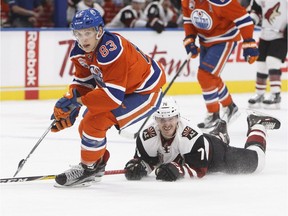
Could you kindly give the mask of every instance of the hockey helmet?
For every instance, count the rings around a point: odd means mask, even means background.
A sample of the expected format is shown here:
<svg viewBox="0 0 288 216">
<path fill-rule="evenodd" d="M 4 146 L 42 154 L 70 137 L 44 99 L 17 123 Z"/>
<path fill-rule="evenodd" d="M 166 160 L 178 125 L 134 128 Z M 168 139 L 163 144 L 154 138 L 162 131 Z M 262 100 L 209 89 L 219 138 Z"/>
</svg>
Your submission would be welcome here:
<svg viewBox="0 0 288 216">
<path fill-rule="evenodd" d="M 96 9 L 90 8 L 91 9 L 82 10 L 77 12 L 73 18 L 72 22 L 71 23 L 71 28 L 74 32 L 74 30 L 78 30 L 90 28 L 94 28 L 93 27 L 98 31 L 98 27 L 101 26 L 103 27 L 104 26 L 104 22 L 100 14 Z"/>
<path fill-rule="evenodd" d="M 167 98 L 163 98 L 161 102 L 161 104 L 159 108 L 154 114 L 154 118 L 168 118 L 176 116 L 180 116 L 179 109 L 177 104 L 175 100 L 171 97 Z"/>
</svg>

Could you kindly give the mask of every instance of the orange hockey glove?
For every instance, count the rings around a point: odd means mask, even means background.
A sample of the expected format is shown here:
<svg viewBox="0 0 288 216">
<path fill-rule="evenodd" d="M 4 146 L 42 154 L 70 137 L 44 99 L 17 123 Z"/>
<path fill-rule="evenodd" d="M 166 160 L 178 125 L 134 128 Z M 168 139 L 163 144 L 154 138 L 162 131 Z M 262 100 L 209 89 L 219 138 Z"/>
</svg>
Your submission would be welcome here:
<svg viewBox="0 0 288 216">
<path fill-rule="evenodd" d="M 199 52 L 199 48 L 195 45 L 195 37 L 194 35 L 190 35 L 186 37 L 183 41 L 183 43 L 185 47 L 187 54 L 192 53 L 191 58 L 195 58 L 197 57 Z"/>
<path fill-rule="evenodd" d="M 245 59 L 245 61 L 249 62 L 249 64 L 253 64 L 258 58 L 259 56 L 259 52 L 258 47 L 254 39 L 252 38 L 250 39 L 246 39 L 244 40 L 242 45 L 243 51 L 243 55 Z"/>
<path fill-rule="evenodd" d="M 57 132 L 73 125 L 79 113 L 80 107 L 83 105 L 77 102 L 77 97 L 79 97 L 80 96 L 76 89 L 70 89 L 70 91 L 65 94 L 62 98 L 57 101 L 55 106 L 53 116 L 52 114 L 51 119 L 56 119 L 56 123 L 55 124 L 51 129 L 52 132 Z"/>
</svg>

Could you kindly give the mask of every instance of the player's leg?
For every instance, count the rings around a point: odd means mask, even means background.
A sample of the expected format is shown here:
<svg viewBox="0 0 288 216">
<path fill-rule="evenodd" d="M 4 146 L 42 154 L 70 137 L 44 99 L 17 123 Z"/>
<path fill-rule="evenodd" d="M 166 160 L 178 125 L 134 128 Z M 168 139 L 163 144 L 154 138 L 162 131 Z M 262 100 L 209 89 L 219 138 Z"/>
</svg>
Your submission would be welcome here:
<svg viewBox="0 0 288 216">
<path fill-rule="evenodd" d="M 224 115 L 225 120 L 229 122 L 231 118 L 238 110 L 237 106 L 233 103 L 232 98 L 225 83 L 221 79 L 220 75 L 229 57 L 236 45 L 236 42 L 228 42 L 226 43 L 218 44 L 208 48 L 201 48 L 200 60 L 200 64 L 197 76 L 198 80 L 201 87 L 204 100 L 207 108 L 208 114 L 206 118 L 203 123 L 198 124 L 198 128 L 209 128 L 214 127 L 217 122 L 219 118 L 220 106 L 220 102 L 224 108 L 225 107 L 224 113 L 226 113 L 225 117 Z"/>
<path fill-rule="evenodd" d="M 121 106 L 114 110 L 112 112 L 116 118 L 117 122 L 117 126 L 119 129 L 123 129 L 151 115 L 159 108 L 162 98 L 162 92 L 152 92 L 154 93 L 142 95 L 144 94 L 140 94 L 135 93 L 127 95 L 126 95 Z"/>
<path fill-rule="evenodd" d="M 78 165 L 74 166 L 70 169 L 56 176 L 56 181 L 58 185 L 65 186 L 74 186 L 85 185 L 95 181 L 95 178 L 99 179 L 104 173 L 107 162 L 109 158 L 109 153 L 106 149 L 106 133 L 108 129 L 117 123 L 116 119 L 111 112 L 102 113 L 98 115 L 94 115 L 88 111 L 85 113 L 83 118 L 79 126 L 79 131 L 81 138 L 81 161 Z"/>
<path fill-rule="evenodd" d="M 256 82 L 255 86 L 256 94 L 248 100 L 248 106 L 251 108 L 260 108 L 262 103 L 264 99 L 264 95 L 266 90 L 267 85 L 268 71 L 266 61 L 268 47 L 270 42 L 260 39 L 258 48 L 260 53 L 258 58 L 257 61 L 257 65 Z"/>
<path fill-rule="evenodd" d="M 263 101 L 263 107 L 269 109 L 278 109 L 280 108 L 281 98 L 281 74 L 282 76 L 281 67 L 282 63 L 284 62 L 286 57 L 287 51 L 287 40 L 283 39 L 272 40 L 271 42 L 267 52 L 266 64 L 268 69 L 270 85 L 270 95 L 266 98 Z"/>
<path fill-rule="evenodd" d="M 231 174 L 260 172 L 264 167 L 265 163 L 266 141 L 266 130 L 279 129 L 281 124 L 276 118 L 269 116 L 263 116 L 252 114 L 247 117 L 248 127 L 247 139 L 245 145 L 244 149 L 231 147 L 228 147 L 225 157 L 227 168 L 226 172 Z"/>
</svg>

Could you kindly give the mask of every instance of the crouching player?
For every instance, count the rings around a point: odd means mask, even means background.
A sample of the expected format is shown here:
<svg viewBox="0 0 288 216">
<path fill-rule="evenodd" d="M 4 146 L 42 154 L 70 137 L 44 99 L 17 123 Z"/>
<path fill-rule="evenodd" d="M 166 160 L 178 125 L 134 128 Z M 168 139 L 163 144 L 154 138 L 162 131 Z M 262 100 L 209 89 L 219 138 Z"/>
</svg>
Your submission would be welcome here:
<svg viewBox="0 0 288 216">
<path fill-rule="evenodd" d="M 86 185 L 94 181 L 95 177 L 101 177 L 104 173 L 107 162 L 109 158 L 109 153 L 106 148 L 107 144 L 106 133 L 112 126 L 122 129 L 142 119 L 151 114 L 158 109 L 162 98 L 162 93 L 161 89 L 166 81 L 165 73 L 161 65 L 146 55 L 136 46 L 120 35 L 104 30 L 104 23 L 102 18 L 98 11 L 94 9 L 89 9 L 77 12 L 72 21 L 71 26 L 74 35 L 76 39 L 75 44 L 70 54 L 70 58 L 75 66 L 75 72 L 73 81 L 69 88 L 69 92 L 57 101 L 52 118 L 56 120 L 56 125 L 51 129 L 54 133 L 73 125 L 82 105 L 87 107 L 79 126 L 79 130 L 81 141 L 81 160 L 79 164 L 64 172 L 56 176 L 57 186 L 66 186 L 68 187 Z"/>
<path fill-rule="evenodd" d="M 220 119 L 216 127 L 208 134 L 203 133 L 189 121 L 181 117 L 176 102 L 171 98 L 164 98 L 159 109 L 154 113 L 155 122 L 142 131 L 137 138 L 136 143 L 136 151 L 133 159 L 129 160 L 125 167 L 126 172 L 125 175 L 128 180 L 139 180 L 150 173 L 155 169 L 156 179 L 166 181 L 174 181 L 180 179 L 186 175 L 197 178 L 202 178 L 208 172 L 222 172 L 230 174 L 247 173 L 251 173 L 262 170 L 264 166 L 266 143 L 266 129 L 280 129 L 280 122 L 276 119 L 270 116 L 259 116 L 251 113 L 247 118 L 248 126 L 247 140 L 244 148 L 238 148 L 229 146 L 230 140 L 227 131 L 226 122 Z"/>
</svg>

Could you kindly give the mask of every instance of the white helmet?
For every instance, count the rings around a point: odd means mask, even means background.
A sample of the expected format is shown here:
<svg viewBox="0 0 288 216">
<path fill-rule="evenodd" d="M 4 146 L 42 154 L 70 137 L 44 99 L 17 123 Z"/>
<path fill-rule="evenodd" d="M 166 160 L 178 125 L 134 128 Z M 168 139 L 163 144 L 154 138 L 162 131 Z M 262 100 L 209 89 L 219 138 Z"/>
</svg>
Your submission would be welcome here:
<svg viewBox="0 0 288 216">
<path fill-rule="evenodd" d="M 154 117 L 157 118 L 168 118 L 176 116 L 180 116 L 179 109 L 177 104 L 175 100 L 171 97 L 167 98 L 163 98 L 161 102 L 161 104 L 158 110 L 154 113 Z"/>
</svg>

